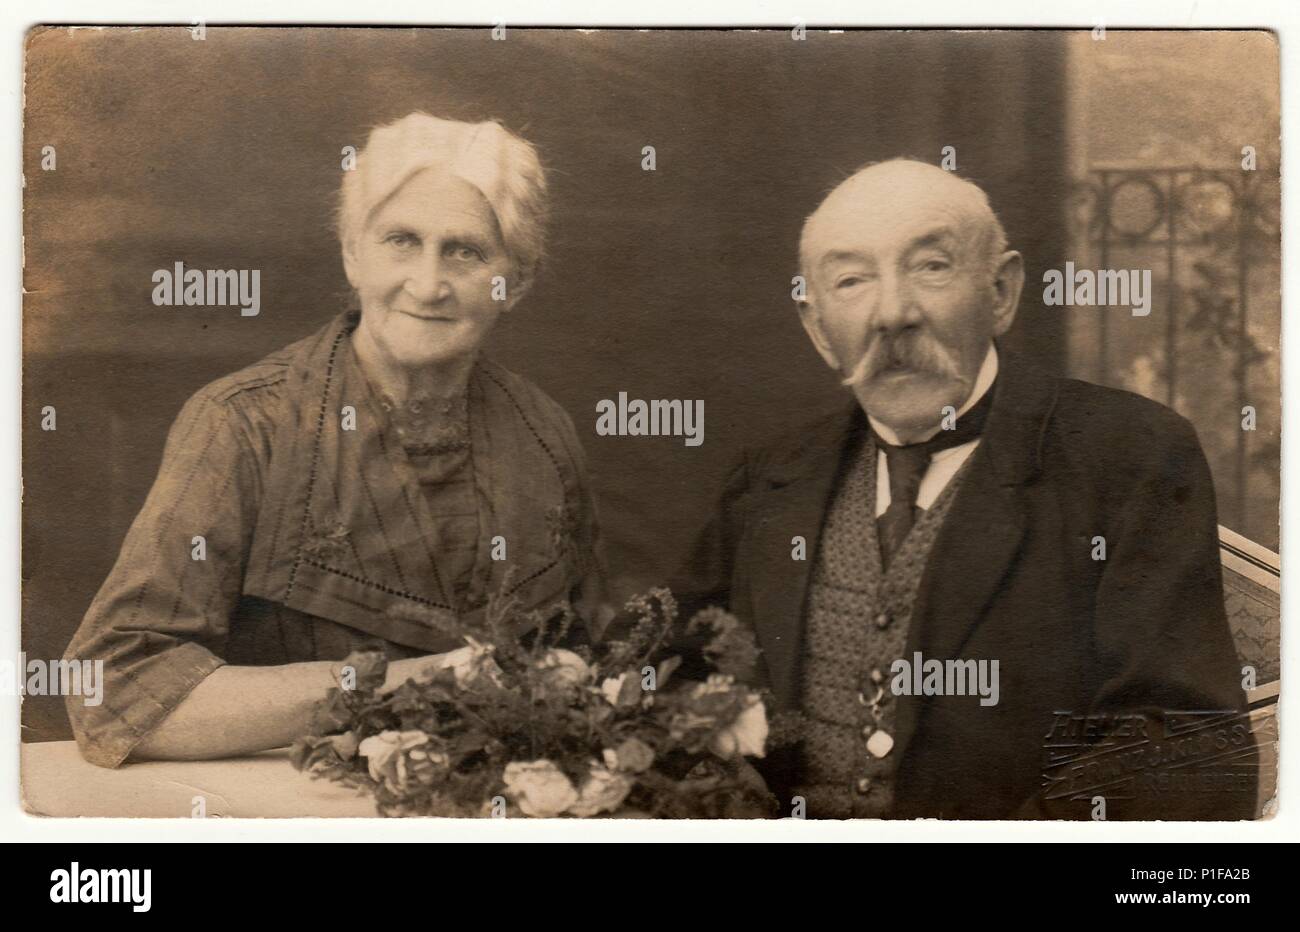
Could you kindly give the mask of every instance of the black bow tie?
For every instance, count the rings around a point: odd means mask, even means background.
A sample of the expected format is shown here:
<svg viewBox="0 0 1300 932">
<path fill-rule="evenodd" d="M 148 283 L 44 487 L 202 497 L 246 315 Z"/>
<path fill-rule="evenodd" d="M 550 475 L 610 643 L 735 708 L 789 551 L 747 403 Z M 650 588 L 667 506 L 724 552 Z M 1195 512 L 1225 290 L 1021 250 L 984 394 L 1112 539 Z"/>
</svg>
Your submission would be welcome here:
<svg viewBox="0 0 1300 932">
<path fill-rule="evenodd" d="M 940 451 L 974 441 L 980 437 L 993 402 L 996 379 L 976 404 L 956 420 L 952 429 L 942 429 L 930 439 L 915 444 L 895 445 L 885 441 L 871 428 L 875 444 L 886 455 L 891 503 L 878 522 L 883 567 L 887 567 L 889 561 L 901 546 L 916 519 L 915 503 L 921 482 L 928 468 L 931 457 Z"/>
</svg>

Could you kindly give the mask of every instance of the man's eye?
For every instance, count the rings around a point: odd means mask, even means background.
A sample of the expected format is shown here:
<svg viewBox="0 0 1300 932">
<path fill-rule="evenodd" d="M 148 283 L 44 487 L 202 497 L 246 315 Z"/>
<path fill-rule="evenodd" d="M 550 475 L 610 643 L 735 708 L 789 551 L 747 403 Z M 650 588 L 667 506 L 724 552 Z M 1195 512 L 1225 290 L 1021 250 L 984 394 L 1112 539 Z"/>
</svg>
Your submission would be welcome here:
<svg viewBox="0 0 1300 932">
<path fill-rule="evenodd" d="M 920 271 L 931 273 L 935 273 L 947 271 L 950 267 L 950 263 L 946 260 L 937 258 L 924 261 L 920 266 Z"/>
<path fill-rule="evenodd" d="M 851 275 L 838 279 L 835 283 L 835 288 L 840 289 L 844 289 L 854 287 L 860 284 L 865 280 L 863 276 Z"/>
<path fill-rule="evenodd" d="M 401 248 L 408 248 L 420 245 L 419 237 L 409 232 L 394 232 L 385 237 L 384 242 Z"/>
</svg>

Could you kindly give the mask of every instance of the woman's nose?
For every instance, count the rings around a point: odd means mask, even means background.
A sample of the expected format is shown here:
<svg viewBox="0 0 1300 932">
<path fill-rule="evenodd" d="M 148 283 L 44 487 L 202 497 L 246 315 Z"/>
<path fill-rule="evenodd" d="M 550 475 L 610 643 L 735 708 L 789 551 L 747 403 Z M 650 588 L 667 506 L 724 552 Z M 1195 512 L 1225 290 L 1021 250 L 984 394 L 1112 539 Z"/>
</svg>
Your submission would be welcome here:
<svg viewBox="0 0 1300 932">
<path fill-rule="evenodd" d="M 411 296 L 422 304 L 431 304 L 443 302 L 451 293 L 451 287 L 446 275 L 446 268 L 439 255 L 423 259 L 407 280 L 406 287 Z"/>
</svg>

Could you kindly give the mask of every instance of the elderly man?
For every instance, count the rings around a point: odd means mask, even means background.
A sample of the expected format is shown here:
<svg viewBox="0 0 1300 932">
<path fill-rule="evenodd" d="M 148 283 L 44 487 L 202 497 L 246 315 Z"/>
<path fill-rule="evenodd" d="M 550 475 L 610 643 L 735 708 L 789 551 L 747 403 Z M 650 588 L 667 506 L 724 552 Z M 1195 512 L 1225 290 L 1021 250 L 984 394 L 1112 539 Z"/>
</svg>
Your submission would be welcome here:
<svg viewBox="0 0 1300 932">
<path fill-rule="evenodd" d="M 1190 423 L 1157 403 L 1127 393 L 1046 375 L 996 345 L 1015 317 L 1025 271 L 980 188 L 928 164 L 897 160 L 865 167 L 834 190 L 805 223 L 799 257 L 808 288 L 800 319 L 819 354 L 853 393 L 849 408 L 745 457 L 727 483 L 720 508 L 674 587 L 686 605 L 720 602 L 754 626 L 763 654 L 759 673 L 797 740 L 770 755 L 765 776 L 785 806 L 818 817 L 1237 819 L 1254 814 L 1253 741 L 1240 715 L 1243 699 L 1223 606 L 1213 488 L 1205 459 Z"/>
</svg>

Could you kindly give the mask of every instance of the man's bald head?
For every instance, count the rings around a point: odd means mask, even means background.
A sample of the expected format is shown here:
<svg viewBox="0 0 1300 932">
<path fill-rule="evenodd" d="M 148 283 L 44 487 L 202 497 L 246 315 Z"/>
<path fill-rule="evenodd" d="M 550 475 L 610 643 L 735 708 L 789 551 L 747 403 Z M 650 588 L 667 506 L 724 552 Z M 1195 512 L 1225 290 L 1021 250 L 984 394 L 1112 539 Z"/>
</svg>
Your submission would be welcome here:
<svg viewBox="0 0 1300 932">
<path fill-rule="evenodd" d="M 834 189 L 806 221 L 800 243 L 800 262 L 807 289 L 799 308 L 801 321 L 821 356 L 853 390 L 866 412 L 901 436 L 923 437 L 937 429 L 945 407 L 959 408 L 970 394 L 992 339 L 1005 332 L 1013 320 L 1025 276 L 1021 255 L 1007 250 L 1006 237 L 981 188 L 936 167 L 912 160 L 899 159 L 865 167 Z"/>
<path fill-rule="evenodd" d="M 954 219 L 967 234 L 969 247 L 992 272 L 1008 246 L 1006 234 L 984 191 L 974 183 L 933 165 L 909 158 L 898 158 L 864 166 L 833 189 L 804 223 L 800 241 L 800 270 L 811 287 L 816 248 L 846 225 L 895 222 L 899 217 L 913 216 L 937 202 L 947 206 Z"/>
</svg>

